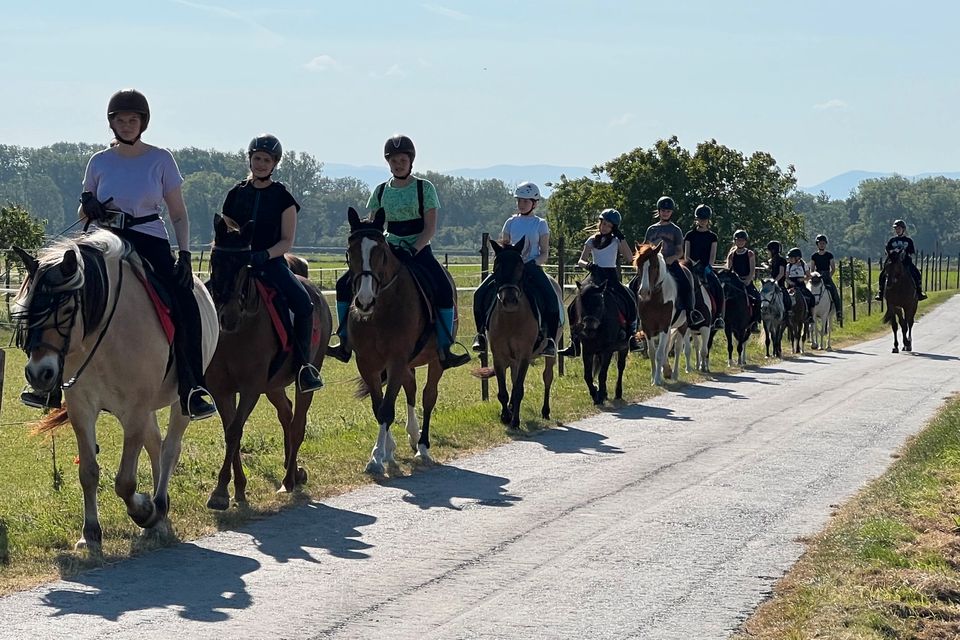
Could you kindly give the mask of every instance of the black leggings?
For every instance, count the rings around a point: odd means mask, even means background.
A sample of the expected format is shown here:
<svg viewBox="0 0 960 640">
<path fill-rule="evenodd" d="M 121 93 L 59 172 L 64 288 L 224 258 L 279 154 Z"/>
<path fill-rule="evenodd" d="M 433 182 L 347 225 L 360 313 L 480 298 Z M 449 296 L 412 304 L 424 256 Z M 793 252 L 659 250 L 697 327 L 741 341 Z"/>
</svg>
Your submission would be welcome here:
<svg viewBox="0 0 960 640">
<path fill-rule="evenodd" d="M 560 314 L 559 301 L 552 284 L 543 269 L 532 260 L 524 264 L 523 282 L 525 291 L 529 292 L 532 302 L 540 311 L 550 337 L 555 336 L 559 323 Z M 497 286 L 491 273 L 480 285 L 474 295 L 474 318 L 478 333 L 483 333 L 486 329 L 487 318 L 496 297 Z"/>
<path fill-rule="evenodd" d="M 263 276 L 265 281 L 277 288 L 282 293 L 295 317 L 299 318 L 311 315 L 313 311 L 313 304 L 308 293 L 301 282 L 290 269 L 283 256 L 269 260 L 258 269 Z"/>
<path fill-rule="evenodd" d="M 678 287 L 678 296 L 677 305 L 680 310 L 689 311 L 693 310 L 695 306 L 695 301 L 693 297 L 693 290 L 688 279 L 681 266 L 679 261 L 675 261 L 667 267 L 668 271 L 673 275 Z"/>
<path fill-rule="evenodd" d="M 204 386 L 204 368 L 202 354 L 202 327 L 198 303 L 191 289 L 180 286 L 175 276 L 175 263 L 168 240 L 126 229 L 113 231 L 131 243 L 139 256 L 150 264 L 154 273 L 167 289 L 171 296 L 171 314 L 176 328 L 173 347 L 178 380 L 178 391 L 183 409 L 190 392 L 196 386 Z"/>
</svg>

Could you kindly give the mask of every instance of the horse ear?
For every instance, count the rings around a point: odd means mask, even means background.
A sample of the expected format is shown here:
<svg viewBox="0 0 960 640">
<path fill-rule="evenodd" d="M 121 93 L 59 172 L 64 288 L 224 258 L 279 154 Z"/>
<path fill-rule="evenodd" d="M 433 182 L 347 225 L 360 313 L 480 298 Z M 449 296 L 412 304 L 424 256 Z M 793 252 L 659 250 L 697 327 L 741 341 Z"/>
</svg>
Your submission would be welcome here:
<svg viewBox="0 0 960 640">
<path fill-rule="evenodd" d="M 582 288 L 582 284 L 581 281 L 577 280 L 575 280 L 575 284 L 578 290 L 578 291 Z"/>
<path fill-rule="evenodd" d="M 63 259 L 59 266 L 59 269 L 62 275 L 65 280 L 76 274 L 78 268 L 77 253 L 72 249 L 65 251 Z"/>
<path fill-rule="evenodd" d="M 385 220 L 385 211 L 383 207 L 379 207 L 375 213 L 373 219 L 373 223 L 375 227 L 382 230 L 384 228 Z"/>
<path fill-rule="evenodd" d="M 360 220 L 359 215 L 355 209 L 352 206 L 348 208 L 347 216 L 351 231 L 351 232 L 355 230 L 360 224 Z"/>
<path fill-rule="evenodd" d="M 498 243 L 494 240 L 490 239 L 489 242 L 490 246 L 493 250 L 495 255 L 499 254 L 502 251 L 503 247 Z"/>
<path fill-rule="evenodd" d="M 654 248 L 655 253 L 660 253 L 662 249 L 663 242 L 662 240 L 656 244 Z"/>
<path fill-rule="evenodd" d="M 34 277 L 39 267 L 39 263 L 37 259 L 18 246 L 13 246 L 12 250 L 23 263 L 28 273 L 32 277 Z"/>
<path fill-rule="evenodd" d="M 522 236 L 524 237 L 521 237 L 520 241 L 513 245 L 513 248 L 518 252 L 522 253 L 526 242 L 526 236 Z"/>
</svg>

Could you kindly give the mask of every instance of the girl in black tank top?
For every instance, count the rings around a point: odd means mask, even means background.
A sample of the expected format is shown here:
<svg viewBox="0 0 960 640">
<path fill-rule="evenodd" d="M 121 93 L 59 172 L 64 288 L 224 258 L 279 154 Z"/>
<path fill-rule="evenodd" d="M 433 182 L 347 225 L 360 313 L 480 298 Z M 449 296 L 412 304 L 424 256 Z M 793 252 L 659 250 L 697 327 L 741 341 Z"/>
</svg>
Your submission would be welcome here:
<svg viewBox="0 0 960 640">
<path fill-rule="evenodd" d="M 749 258 L 749 251 L 746 251 L 741 254 L 734 252 L 731 259 L 732 269 L 736 274 L 742 278 L 748 276 L 750 271 Z"/>
</svg>

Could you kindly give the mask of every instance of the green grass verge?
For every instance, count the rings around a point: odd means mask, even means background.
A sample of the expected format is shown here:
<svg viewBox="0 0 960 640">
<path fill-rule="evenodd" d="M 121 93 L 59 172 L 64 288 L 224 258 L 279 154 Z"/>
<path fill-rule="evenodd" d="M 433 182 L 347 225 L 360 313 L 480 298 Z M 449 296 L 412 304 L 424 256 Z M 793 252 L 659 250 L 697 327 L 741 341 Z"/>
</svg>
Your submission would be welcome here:
<svg viewBox="0 0 960 640">
<path fill-rule="evenodd" d="M 355 367 L 330 360 L 322 370 L 328 387 L 315 395 L 299 460 L 311 475 L 306 490 L 291 495 L 276 495 L 282 473 L 282 434 L 268 402 L 262 400 L 246 427 L 242 449 L 249 482 L 247 491 L 251 507 L 215 514 L 204 507 L 224 454 L 221 423 L 214 419 L 192 425 L 186 433 L 181 461 L 171 484 L 172 520 L 177 540 L 191 539 L 271 514 L 286 506 L 324 497 L 370 482 L 362 472 L 377 433 L 368 402 L 353 399 Z M 82 498 L 75 465 L 76 443 L 70 429 L 59 431 L 54 438 L 31 436 L 29 422 L 39 415 L 17 401 L 22 382 L 23 353 L 8 348 L 0 427 L 0 595 L 61 576 L 69 576 L 100 563 L 72 550 L 82 524 Z M 449 372 L 443 377 L 431 431 L 434 458 L 443 462 L 508 441 L 510 437 L 498 421 L 498 402 L 480 402 L 480 384 L 469 372 L 475 363 Z M 101 454 L 100 512 L 104 535 L 104 561 L 111 562 L 169 542 L 146 539 L 127 516 L 123 505 L 112 490 L 122 442 L 120 427 L 111 416 L 104 414 L 97 425 Z M 552 396 L 553 421 L 538 418 L 542 389 L 540 364 L 531 368 L 522 416 L 525 429 L 533 431 L 577 419 L 595 412 L 585 389 L 579 362 L 567 361 L 567 375 L 556 379 Z M 639 402 L 661 392 L 650 385 L 649 361 L 630 358 L 625 379 L 626 401 Z M 836 332 L 834 347 L 888 330 L 880 326 L 880 315 L 874 314 Z M 713 371 L 726 369 L 725 339 L 715 341 Z M 755 339 L 750 342 L 748 361 L 755 364 L 764 362 L 762 341 Z M 146 457 L 142 455 L 139 478 L 141 490 L 151 485 Z M 410 449 L 401 447 L 399 457 L 404 473 L 412 473 Z M 921 308 L 927 310 L 950 294 L 936 293 Z M 681 384 L 699 381 L 699 376 L 681 374 Z M 464 326 L 460 338 L 469 344 L 469 326 Z M 496 382 L 491 380 L 491 397 L 496 398 Z"/>
</svg>

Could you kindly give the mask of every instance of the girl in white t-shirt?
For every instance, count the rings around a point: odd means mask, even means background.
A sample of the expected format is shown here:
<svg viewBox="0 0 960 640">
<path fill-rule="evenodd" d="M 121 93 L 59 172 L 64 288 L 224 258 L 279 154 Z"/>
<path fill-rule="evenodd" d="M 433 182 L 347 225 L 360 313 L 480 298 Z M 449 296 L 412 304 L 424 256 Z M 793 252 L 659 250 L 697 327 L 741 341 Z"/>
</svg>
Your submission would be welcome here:
<svg viewBox="0 0 960 640">
<path fill-rule="evenodd" d="M 553 336 L 557 335 L 560 319 L 559 301 L 551 283 L 542 268 L 549 256 L 550 231 L 546 220 L 534 214 L 541 195 L 537 184 L 523 181 L 514 191 L 517 204 L 517 212 L 506 220 L 500 235 L 500 242 L 514 244 L 525 238 L 523 250 L 524 266 L 524 288 L 531 296 L 541 313 L 546 333 L 546 344 L 541 353 L 546 357 L 556 357 L 556 346 Z M 496 297 L 496 285 L 491 274 L 480 285 L 474 295 L 474 314 L 477 331 L 472 347 L 475 352 L 487 351 L 486 323 Z"/>
<path fill-rule="evenodd" d="M 590 271 L 591 277 L 594 281 L 607 280 L 615 286 L 610 289 L 618 299 L 619 306 L 623 313 L 626 326 L 629 330 L 629 343 L 631 351 L 637 351 L 641 348 L 636 336 L 637 330 L 637 315 L 636 296 L 621 282 L 617 267 L 618 258 L 628 264 L 632 261 L 633 255 L 629 245 L 619 227 L 622 221 L 620 212 L 612 208 L 606 208 L 599 214 L 596 232 L 586 240 L 578 265 Z M 570 345 L 560 353 L 565 356 L 574 356 L 579 354 L 579 339 L 573 332 Z M 571 318 L 570 327 L 578 320 Z"/>
<path fill-rule="evenodd" d="M 799 248 L 793 247 L 787 254 L 787 264 L 785 268 L 785 278 L 786 286 L 796 288 L 806 298 L 808 309 L 812 309 L 816 302 L 815 298 L 806 286 L 806 282 L 809 278 L 809 273 L 806 265 L 802 258 L 802 253 Z"/>
</svg>

